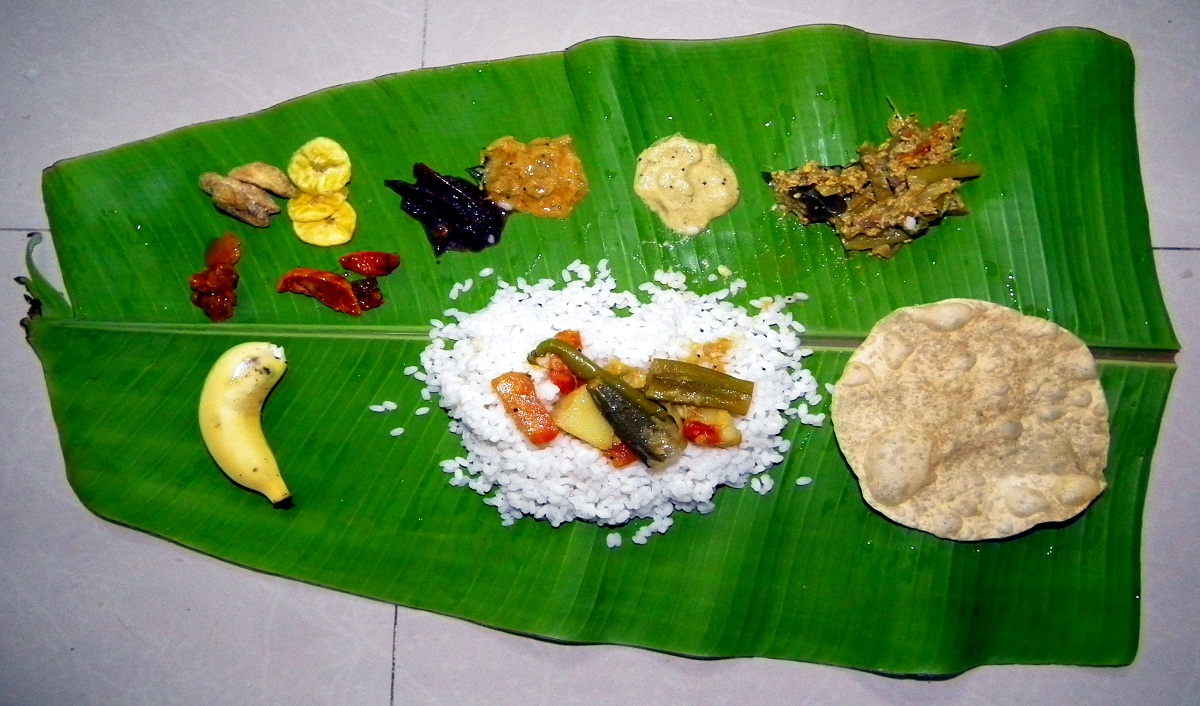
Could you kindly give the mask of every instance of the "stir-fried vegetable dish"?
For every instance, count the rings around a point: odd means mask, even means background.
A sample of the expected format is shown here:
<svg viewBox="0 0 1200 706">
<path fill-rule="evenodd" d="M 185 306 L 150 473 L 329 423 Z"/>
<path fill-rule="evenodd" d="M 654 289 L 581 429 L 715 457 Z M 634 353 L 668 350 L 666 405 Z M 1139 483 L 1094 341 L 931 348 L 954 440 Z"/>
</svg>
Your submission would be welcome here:
<svg viewBox="0 0 1200 706">
<path fill-rule="evenodd" d="M 826 223 L 833 228 L 847 251 L 866 251 L 883 258 L 894 256 L 902 246 L 921 236 L 946 216 L 966 215 L 967 208 L 958 190 L 963 180 L 978 177 L 982 172 L 980 164 L 957 160 L 956 145 L 965 123 L 966 111 L 959 110 L 945 123 L 936 123 L 928 129 L 921 127 L 915 116 L 890 118 L 888 125 L 889 138 L 877 147 L 867 143 L 858 149 L 859 161 L 846 166 L 821 166 L 812 161 L 797 170 L 763 173 L 782 211 L 795 215 L 803 225 Z"/>
</svg>

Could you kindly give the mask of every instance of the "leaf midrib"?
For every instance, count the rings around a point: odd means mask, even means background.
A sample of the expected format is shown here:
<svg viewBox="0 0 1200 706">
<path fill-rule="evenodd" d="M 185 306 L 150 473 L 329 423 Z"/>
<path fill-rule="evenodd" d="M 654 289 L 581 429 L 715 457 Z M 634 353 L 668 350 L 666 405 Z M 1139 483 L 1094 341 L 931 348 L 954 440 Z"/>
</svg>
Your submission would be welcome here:
<svg viewBox="0 0 1200 706">
<path fill-rule="evenodd" d="M 40 325 L 89 330 L 137 333 L 206 336 L 254 335 L 363 340 L 367 339 L 413 341 L 429 341 L 429 326 L 366 326 L 350 328 L 342 326 L 303 324 L 248 324 L 228 323 L 217 326 L 201 323 L 130 322 L 44 318 L 39 321 Z M 1124 348 L 1088 346 L 1098 361 L 1170 366 L 1175 367 L 1178 350 L 1141 348 Z M 804 347 L 816 351 L 853 352 L 866 338 L 821 334 L 806 334 L 802 339 Z"/>
</svg>

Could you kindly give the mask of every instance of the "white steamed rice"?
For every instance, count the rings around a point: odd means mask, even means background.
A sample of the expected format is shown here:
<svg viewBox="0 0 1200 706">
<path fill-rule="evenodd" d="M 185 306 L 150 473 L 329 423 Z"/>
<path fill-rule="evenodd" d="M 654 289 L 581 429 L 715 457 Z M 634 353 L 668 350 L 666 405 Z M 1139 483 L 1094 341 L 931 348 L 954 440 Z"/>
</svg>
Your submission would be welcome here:
<svg viewBox="0 0 1200 706">
<path fill-rule="evenodd" d="M 798 297 L 758 300 L 761 311 L 754 316 L 725 300 L 747 286 L 741 279 L 708 296 L 686 291 L 686 276 L 676 272 L 656 272 L 657 283 L 641 285 L 651 301 L 643 303 L 630 291 L 618 291 L 604 261 L 599 262 L 594 279 L 590 267 L 577 261 L 563 271 L 563 284 L 548 279 L 531 284 L 519 278 L 515 286 L 498 280 L 498 290 L 486 308 L 471 314 L 452 309 L 445 312 L 446 321 L 434 320 L 430 344 L 421 355 L 424 373 L 409 367 L 405 372 L 424 380 L 451 417 L 450 429 L 461 436 L 467 455 L 441 463 L 454 485 L 472 488 L 496 508 L 506 526 L 527 515 L 557 525 L 578 519 L 612 526 L 649 518 L 631 539 L 643 545 L 653 533 L 668 530 L 674 510 L 712 512 L 715 489 L 722 484 L 741 489 L 753 476 L 756 491 L 767 493 L 775 482 L 764 473 L 782 460 L 791 443 L 779 437 L 792 415 L 807 424 L 821 425 L 824 414 L 808 414 L 808 406 L 822 402 L 817 383 L 801 362 L 811 351 L 800 347 L 803 328 L 783 308 Z M 735 420 L 744 442 L 735 449 L 709 449 L 690 445 L 678 463 L 654 475 L 641 463 L 616 471 L 599 451 L 564 433 L 545 448 L 533 447 L 513 424 L 491 388 L 490 380 L 511 370 L 531 373 L 541 398 L 551 405 L 560 395 L 543 370 L 526 362 L 526 356 L 539 342 L 567 329 L 580 330 L 586 355 L 602 364 L 614 358 L 644 369 L 654 357 L 685 358 L 695 345 L 726 338 L 736 341 L 727 361 L 727 373 L 756 383 L 750 413 Z"/>
</svg>

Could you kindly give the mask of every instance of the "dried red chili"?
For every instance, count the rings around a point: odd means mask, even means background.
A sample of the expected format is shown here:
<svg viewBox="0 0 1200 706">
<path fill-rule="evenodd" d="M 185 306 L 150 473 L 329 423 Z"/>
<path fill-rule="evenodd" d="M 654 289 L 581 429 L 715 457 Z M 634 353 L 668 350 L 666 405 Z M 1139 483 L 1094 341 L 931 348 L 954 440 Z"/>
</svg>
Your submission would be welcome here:
<svg viewBox="0 0 1200 706">
<path fill-rule="evenodd" d="M 192 290 L 191 299 L 192 303 L 201 309 L 208 318 L 214 322 L 223 322 L 232 317 L 237 303 L 236 290 L 239 278 L 234 266 L 240 259 L 240 241 L 231 233 L 226 233 L 207 247 L 205 258 L 206 268 L 201 272 L 191 275 L 189 279 L 189 286 Z"/>
<path fill-rule="evenodd" d="M 400 257 L 395 254 L 372 251 L 361 251 L 347 254 L 339 258 L 339 262 L 343 268 L 368 277 L 379 277 L 388 275 L 400 265 Z"/>
<path fill-rule="evenodd" d="M 296 268 L 283 275 L 276 290 L 281 293 L 290 292 L 312 297 L 336 311 L 358 317 L 362 313 L 362 309 L 352 285 L 345 279 L 333 273 L 307 268 Z"/>
</svg>

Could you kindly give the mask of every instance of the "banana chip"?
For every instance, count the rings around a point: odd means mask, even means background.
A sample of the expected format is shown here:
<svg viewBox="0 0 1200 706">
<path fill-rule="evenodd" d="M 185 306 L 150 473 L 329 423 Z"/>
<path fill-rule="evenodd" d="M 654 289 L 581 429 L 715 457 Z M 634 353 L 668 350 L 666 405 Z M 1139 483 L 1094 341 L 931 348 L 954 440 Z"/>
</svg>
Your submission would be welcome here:
<svg viewBox="0 0 1200 706">
<path fill-rule="evenodd" d="M 288 204 L 288 214 L 297 237 L 305 243 L 325 247 L 341 245 L 352 239 L 357 223 L 357 214 L 348 201 L 348 190 L 346 186 L 351 177 L 351 164 L 347 152 L 334 140 L 324 137 L 318 137 L 308 142 L 293 154 L 288 166 L 288 175 L 300 190 Z"/>
<path fill-rule="evenodd" d="M 317 194 L 301 191 L 292 199 L 288 203 L 288 216 L 293 222 L 302 223 L 321 221 L 331 217 L 346 201 L 348 197 L 348 188 L 343 188 L 335 192 L 324 194 Z"/>
<path fill-rule="evenodd" d="M 335 141 L 325 137 L 318 137 L 308 142 L 293 154 L 288 166 L 287 172 L 292 181 L 303 191 L 315 194 L 326 194 L 338 191 L 351 180 L 351 163 L 347 152 Z"/>
<path fill-rule="evenodd" d="M 330 247 L 347 243 L 352 237 L 356 228 L 357 214 L 351 205 L 344 200 L 330 216 L 321 220 L 304 222 L 293 220 L 293 228 L 298 238 L 308 244 L 325 247 Z"/>
</svg>

